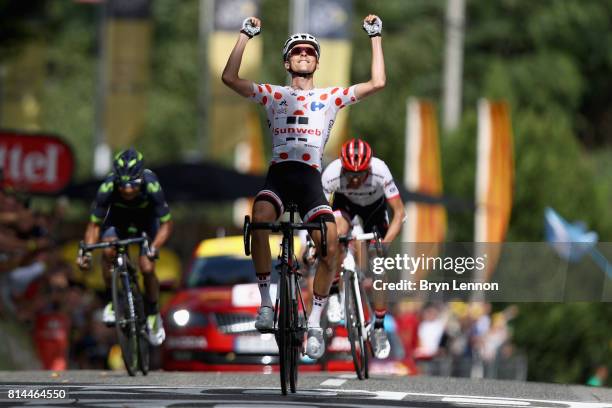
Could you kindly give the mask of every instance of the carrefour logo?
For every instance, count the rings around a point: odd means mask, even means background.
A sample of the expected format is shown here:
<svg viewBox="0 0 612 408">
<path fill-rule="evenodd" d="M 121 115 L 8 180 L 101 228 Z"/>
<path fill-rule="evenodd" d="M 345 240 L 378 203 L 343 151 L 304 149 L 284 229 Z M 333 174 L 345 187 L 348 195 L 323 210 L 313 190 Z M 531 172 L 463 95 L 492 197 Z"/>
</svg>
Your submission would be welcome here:
<svg viewBox="0 0 612 408">
<path fill-rule="evenodd" d="M 310 108 L 311 111 L 315 111 L 323 109 L 325 106 L 325 104 L 320 102 L 312 102 Z"/>
</svg>

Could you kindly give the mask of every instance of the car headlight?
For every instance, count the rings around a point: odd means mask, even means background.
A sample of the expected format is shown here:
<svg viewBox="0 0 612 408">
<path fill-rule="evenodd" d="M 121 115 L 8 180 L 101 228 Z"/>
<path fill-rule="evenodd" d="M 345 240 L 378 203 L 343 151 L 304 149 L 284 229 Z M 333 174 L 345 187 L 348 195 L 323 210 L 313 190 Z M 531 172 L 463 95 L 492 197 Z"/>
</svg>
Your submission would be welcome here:
<svg viewBox="0 0 612 408">
<path fill-rule="evenodd" d="M 181 309 L 176 311 L 172 314 L 172 317 L 176 325 L 182 327 L 186 326 L 189 322 L 190 318 L 190 312 L 185 309 Z"/>
</svg>

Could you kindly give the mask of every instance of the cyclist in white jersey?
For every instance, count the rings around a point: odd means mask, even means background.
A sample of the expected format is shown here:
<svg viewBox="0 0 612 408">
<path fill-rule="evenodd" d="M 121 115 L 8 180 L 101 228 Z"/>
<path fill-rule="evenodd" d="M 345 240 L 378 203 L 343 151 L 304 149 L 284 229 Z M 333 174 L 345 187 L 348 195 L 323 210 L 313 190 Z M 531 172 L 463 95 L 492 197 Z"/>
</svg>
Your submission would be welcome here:
<svg viewBox="0 0 612 408">
<path fill-rule="evenodd" d="M 336 115 L 339 110 L 377 92 L 384 87 L 386 81 L 381 37 L 382 21 L 376 15 L 369 15 L 364 19 L 363 27 L 370 37 L 372 50 L 371 77 L 369 81 L 348 87 L 315 88 L 313 78 L 321 56 L 320 45 L 315 37 L 306 33 L 298 33 L 289 37 L 283 47 L 283 65 L 291 76 L 290 86 L 260 84 L 238 77 L 243 54 L 248 41 L 261 32 L 261 22 L 258 18 L 250 17 L 244 20 L 238 39 L 230 55 L 222 75 L 223 82 L 237 93 L 262 105 L 266 110 L 273 149 L 272 158 L 264 187 L 256 197 L 252 212 L 253 222 L 274 222 L 284 211 L 284 206 L 291 201 L 297 205 L 303 221 L 312 222 L 320 218 L 327 222 L 327 256 L 321 259 L 315 276 L 313 302 L 308 321 L 308 336 L 306 352 L 313 359 L 321 358 L 324 351 L 323 331 L 320 326 L 320 316 L 326 302 L 335 271 L 337 247 L 337 234 L 332 211 L 323 193 L 320 177 L 322 154 Z M 273 305 L 269 292 L 271 265 L 271 253 L 268 239 L 269 231 L 257 230 L 253 232 L 252 252 L 261 296 L 261 304 L 256 323 L 257 329 L 266 331 L 273 327 Z M 318 248 L 321 242 L 320 232 L 312 231 L 312 237 Z"/>
<path fill-rule="evenodd" d="M 340 157 L 328 165 L 322 175 L 322 184 L 327 199 L 331 202 L 339 235 L 349 234 L 353 218 L 358 215 L 363 221 L 364 233 L 372 232 L 375 226 L 383 238 L 383 243 L 390 244 L 399 234 L 404 217 L 404 205 L 389 169 L 385 162 L 373 156 L 371 148 L 368 143 L 359 139 L 352 139 L 343 144 Z M 386 304 L 384 293 L 380 291 L 374 291 L 374 301 L 375 317 L 373 329 L 369 334 L 374 354 L 377 358 L 385 358 L 389 355 L 390 347 L 383 324 L 386 311 Z M 328 320 L 335 323 L 341 319 L 342 309 L 339 299 L 338 280 L 344 254 L 339 255 L 336 270 L 336 275 L 331 289 L 328 306 Z M 392 209 L 393 215 L 390 224 L 387 212 L 388 205 Z M 357 251 L 358 264 L 362 265 L 360 250 Z"/>
</svg>

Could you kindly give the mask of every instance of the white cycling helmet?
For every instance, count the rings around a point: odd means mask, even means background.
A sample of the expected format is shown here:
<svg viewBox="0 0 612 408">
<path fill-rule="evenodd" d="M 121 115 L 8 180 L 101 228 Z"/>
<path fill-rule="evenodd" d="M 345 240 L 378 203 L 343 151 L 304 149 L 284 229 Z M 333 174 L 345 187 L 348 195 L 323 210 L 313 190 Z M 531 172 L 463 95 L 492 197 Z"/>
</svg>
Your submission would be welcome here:
<svg viewBox="0 0 612 408">
<path fill-rule="evenodd" d="M 295 45 L 300 44 L 309 44 L 313 46 L 316 52 L 318 61 L 320 58 L 320 45 L 316 38 L 312 35 L 307 33 L 297 33 L 290 36 L 286 41 L 283 47 L 283 60 L 287 62 L 289 52 Z"/>
</svg>

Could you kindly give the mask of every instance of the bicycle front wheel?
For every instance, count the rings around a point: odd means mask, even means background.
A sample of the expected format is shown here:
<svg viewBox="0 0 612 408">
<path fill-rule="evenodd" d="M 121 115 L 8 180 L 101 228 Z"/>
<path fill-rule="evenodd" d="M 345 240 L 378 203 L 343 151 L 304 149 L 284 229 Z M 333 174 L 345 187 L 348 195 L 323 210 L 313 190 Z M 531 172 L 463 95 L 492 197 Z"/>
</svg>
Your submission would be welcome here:
<svg viewBox="0 0 612 408">
<path fill-rule="evenodd" d="M 282 265 L 281 275 L 279 280 L 280 300 L 278 315 L 278 319 L 279 323 L 277 340 L 279 352 L 280 378 L 282 395 L 287 395 L 287 385 L 291 386 L 290 382 L 292 353 L 292 339 L 293 335 L 290 330 L 291 324 L 290 302 L 289 295 L 289 284 L 288 269 L 286 265 Z"/>
<path fill-rule="evenodd" d="M 135 314 L 134 301 L 131 290 L 128 272 L 122 268 L 114 267 L 112 275 L 112 291 L 113 305 L 116 323 L 115 325 L 117 336 L 122 353 L 122 357 L 127 371 L 130 376 L 135 376 L 139 367 L 138 362 L 139 358 L 138 353 L 138 339 L 137 324 Z"/>
<path fill-rule="evenodd" d="M 143 296 L 135 286 L 132 293 L 134 294 L 136 315 L 138 323 L 138 360 L 139 368 L 143 375 L 147 375 L 149 370 L 149 363 L 150 359 L 149 354 L 150 349 L 147 337 L 147 317 L 144 309 Z M 134 281 L 132 285 L 136 286 L 138 284 Z"/>
<path fill-rule="evenodd" d="M 345 323 L 351 348 L 351 352 L 357 377 L 361 380 L 367 379 L 368 363 L 368 359 L 367 352 L 364 340 L 363 331 L 364 323 L 360 320 L 364 313 L 360 313 L 361 304 L 355 290 L 359 290 L 355 274 L 349 271 L 344 271 L 345 281 L 344 280 L 345 302 Z"/>
<path fill-rule="evenodd" d="M 287 279 L 288 283 L 293 282 L 293 289 L 288 291 L 290 296 L 289 301 L 290 308 L 288 309 L 289 313 L 289 318 L 291 323 L 290 328 L 291 337 L 290 356 L 290 368 L 289 372 L 290 388 L 292 393 L 296 393 L 298 378 L 298 368 L 301 350 L 303 343 L 303 332 L 300 327 L 299 320 L 298 303 L 297 294 L 295 297 L 290 295 L 294 294 L 294 290 L 299 290 L 297 283 L 294 279 L 294 276 L 288 276 Z"/>
</svg>

